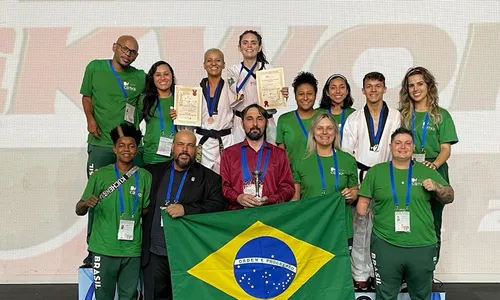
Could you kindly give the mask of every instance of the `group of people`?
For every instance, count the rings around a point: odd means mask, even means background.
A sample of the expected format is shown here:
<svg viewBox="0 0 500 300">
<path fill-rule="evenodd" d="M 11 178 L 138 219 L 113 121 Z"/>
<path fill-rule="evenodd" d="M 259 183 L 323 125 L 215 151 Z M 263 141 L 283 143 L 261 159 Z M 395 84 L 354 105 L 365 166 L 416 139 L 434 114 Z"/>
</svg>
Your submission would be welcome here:
<svg viewBox="0 0 500 300">
<path fill-rule="evenodd" d="M 202 122 L 200 127 L 173 126 L 177 113 L 173 108 L 176 79 L 171 65 L 164 61 L 155 62 L 147 74 L 131 66 L 138 55 L 139 45 L 133 36 L 121 36 L 113 45 L 113 59 L 95 60 L 88 64 L 80 91 L 89 133 L 88 141 L 87 186 L 75 209 L 78 215 L 88 214 L 88 256 L 83 263 L 94 268 L 95 293 L 98 300 L 113 299 L 116 289 L 120 299 L 136 299 L 138 275 L 143 274 L 145 299 L 173 299 L 161 211 L 173 218 L 194 214 L 249 208 L 292 201 L 301 201 L 338 192 L 345 198 L 346 236 L 351 255 L 354 289 L 366 290 L 375 282 L 377 299 L 395 299 L 404 280 L 412 299 L 430 299 L 433 272 L 439 256 L 442 213 L 444 205 L 454 200 L 453 190 L 449 184 L 447 161 L 451 153 L 451 145 L 459 141 L 449 112 L 438 106 L 438 92 L 435 78 L 426 68 L 418 67 L 409 69 L 401 84 L 399 110 L 389 108 L 383 99 L 386 91 L 384 74 L 373 72 L 364 75 L 362 91 L 367 101 L 363 109 L 354 110 L 350 84 L 342 74 L 334 74 L 328 78 L 322 91 L 319 108 L 314 108 L 318 92 L 318 81 L 310 72 L 299 72 L 292 85 L 298 109 L 282 114 L 276 123 L 270 112 L 257 104 L 256 71 L 270 68 L 262 49 L 262 37 L 257 31 L 247 30 L 240 36 L 238 45 L 243 57 L 242 62 L 229 68 L 227 78 L 223 79 L 224 55 L 218 48 L 205 51 L 203 66 L 208 75 L 199 82 L 203 91 Z M 142 120 L 147 124 L 144 134 L 138 129 Z M 281 94 L 288 99 L 288 87 L 282 87 Z"/>
</svg>

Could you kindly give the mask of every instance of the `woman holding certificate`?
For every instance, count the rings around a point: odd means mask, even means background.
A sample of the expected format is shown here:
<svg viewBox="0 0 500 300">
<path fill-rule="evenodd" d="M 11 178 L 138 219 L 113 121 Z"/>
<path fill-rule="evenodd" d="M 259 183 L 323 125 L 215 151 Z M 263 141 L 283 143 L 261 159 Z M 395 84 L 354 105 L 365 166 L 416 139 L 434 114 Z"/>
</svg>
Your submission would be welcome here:
<svg viewBox="0 0 500 300">
<path fill-rule="evenodd" d="M 308 135 L 306 155 L 304 159 L 298 159 L 292 165 L 292 171 L 295 187 L 295 194 L 292 200 L 306 199 L 339 192 L 344 196 L 346 208 L 345 214 L 346 218 L 347 233 L 349 249 L 352 247 L 353 227 L 353 216 L 351 204 L 358 198 L 358 175 L 356 162 L 354 158 L 349 154 L 340 150 L 339 135 L 339 131 L 336 122 L 330 114 L 326 113 L 321 113 L 313 119 Z"/>
<path fill-rule="evenodd" d="M 319 110 L 327 111 L 328 113 L 332 115 L 339 125 L 340 139 L 340 145 L 342 145 L 343 129 L 345 121 L 350 114 L 356 110 L 352 107 L 353 103 L 353 99 L 351 95 L 351 88 L 346 78 L 340 74 L 332 74 L 327 80 L 324 86 Z"/>
<path fill-rule="evenodd" d="M 175 78 L 174 71 L 168 63 L 163 61 L 158 61 L 152 66 L 147 75 L 146 80 L 146 89 L 144 97 L 141 98 L 139 102 L 140 117 L 146 121 L 146 131 L 143 139 L 144 143 L 144 155 L 143 159 L 145 164 L 154 164 L 164 162 L 171 159 L 171 150 L 174 136 L 176 131 L 170 113 L 170 108 L 173 107 L 173 95 L 175 84 Z"/>
<path fill-rule="evenodd" d="M 286 149 L 291 164 L 297 159 L 303 159 L 305 153 L 309 128 L 313 119 L 317 114 L 313 107 L 315 102 L 318 88 L 318 82 L 312 73 L 306 72 L 300 72 L 295 78 L 292 84 L 297 104 L 297 110 L 286 113 L 280 116 L 277 127 L 276 143 L 281 148 Z"/>
<path fill-rule="evenodd" d="M 256 76 L 256 72 L 270 67 L 265 55 L 262 50 L 262 36 L 257 32 L 253 30 L 247 30 L 240 35 L 238 48 L 242 54 L 243 58 L 242 62 L 232 66 L 228 70 L 228 82 L 233 99 L 231 105 L 237 112 L 241 112 L 247 105 L 258 103 L 258 94 Z M 244 140 L 245 136 L 240 116 L 234 119 L 233 135 L 235 144 Z M 268 128 L 267 141 L 274 143 L 276 127 L 275 121 L 270 118 Z M 288 99 L 288 87 L 282 87 L 281 94 Z"/>
<path fill-rule="evenodd" d="M 448 167 L 447 162 L 451 154 L 451 145 L 457 143 L 458 139 L 454 123 L 451 116 L 448 111 L 438 105 L 439 95 L 435 78 L 426 68 L 420 67 L 416 67 L 408 70 L 402 82 L 400 93 L 399 111 L 401 112 L 403 126 L 412 131 L 414 139 L 415 149 L 412 159 L 422 162 L 427 166 L 438 171 L 445 180 L 449 183 Z M 434 219 L 435 229 L 438 241 L 438 259 L 439 253 L 441 232 L 442 214 L 444 205 L 435 199 L 431 199 L 431 207 Z"/>
</svg>

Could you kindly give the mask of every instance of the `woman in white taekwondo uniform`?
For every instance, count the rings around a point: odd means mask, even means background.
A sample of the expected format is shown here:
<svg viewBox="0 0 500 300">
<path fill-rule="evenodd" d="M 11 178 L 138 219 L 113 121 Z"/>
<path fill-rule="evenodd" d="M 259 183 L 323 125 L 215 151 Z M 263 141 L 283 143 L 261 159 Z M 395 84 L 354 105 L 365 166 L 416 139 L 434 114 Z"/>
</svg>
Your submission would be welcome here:
<svg viewBox="0 0 500 300">
<path fill-rule="evenodd" d="M 363 87 L 362 91 L 366 99 L 366 103 L 365 107 L 354 112 L 347 118 L 344 130 L 344 135 L 342 143 L 343 150 L 353 155 L 356 159 L 359 171 L 359 179 L 362 183 L 365 172 L 373 166 L 378 163 L 389 161 L 391 156 L 389 147 L 391 134 L 400 127 L 401 119 L 399 111 L 389 108 L 383 100 L 386 89 L 384 75 L 378 72 L 372 72 L 365 75 L 363 82 Z M 368 214 L 362 217 L 358 216 L 354 216 L 354 231 L 352 255 L 351 254 L 353 278 L 355 282 L 355 287 L 359 290 L 366 290 L 370 285 L 370 277 L 373 277 L 373 269 L 370 254 L 370 241 L 372 222 L 372 215 Z"/>
<path fill-rule="evenodd" d="M 265 55 L 262 50 L 262 36 L 257 32 L 253 30 L 247 30 L 239 36 L 239 49 L 243 56 L 243 61 L 228 68 L 228 82 L 232 97 L 232 101 L 231 106 L 235 109 L 237 114 L 249 105 L 258 103 L 258 95 L 256 77 L 256 71 L 272 68 L 267 60 Z M 242 126 L 240 116 L 233 118 L 234 125 L 233 130 L 234 143 L 242 142 L 245 138 L 245 133 Z M 276 126 L 276 122 L 273 118 L 269 120 L 266 138 L 268 142 L 275 144 Z M 284 97 L 288 99 L 288 87 L 283 87 L 281 92 Z"/>
<path fill-rule="evenodd" d="M 219 49 L 210 49 L 205 52 L 204 59 L 204 68 L 207 72 L 207 77 L 203 79 L 200 84 L 203 91 L 202 124 L 196 130 L 196 135 L 198 143 L 197 157 L 202 165 L 213 170 L 218 174 L 220 170 L 220 155 L 223 149 L 233 145 L 233 139 L 231 131 L 233 123 L 233 112 L 230 106 L 231 98 L 227 83 L 220 77 L 225 66 L 224 55 Z"/>
</svg>

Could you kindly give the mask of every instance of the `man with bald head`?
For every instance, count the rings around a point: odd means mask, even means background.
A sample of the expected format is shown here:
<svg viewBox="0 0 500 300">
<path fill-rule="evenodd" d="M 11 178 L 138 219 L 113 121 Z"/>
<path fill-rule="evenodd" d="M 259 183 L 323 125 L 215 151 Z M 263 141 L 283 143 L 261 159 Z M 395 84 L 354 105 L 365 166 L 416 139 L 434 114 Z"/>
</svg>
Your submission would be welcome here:
<svg viewBox="0 0 500 300">
<path fill-rule="evenodd" d="M 81 88 L 83 110 L 87 119 L 88 139 L 87 177 L 100 168 L 116 161 L 116 157 L 112 149 L 113 143 L 109 134 L 111 130 L 125 121 L 138 127 L 138 119 L 136 115 L 136 108 L 139 97 L 145 89 L 145 74 L 143 70 L 136 69 L 130 65 L 137 59 L 139 47 L 136 39 L 131 36 L 125 35 L 120 37 L 112 46 L 113 55 L 112 59 L 101 59 L 91 61 L 86 68 Z M 90 209 L 87 234 L 87 242 L 92 228 L 93 211 Z M 91 262 L 91 254 L 84 259 L 84 266 L 89 266 Z M 140 154 L 135 159 L 135 164 L 141 165 Z"/>
<path fill-rule="evenodd" d="M 148 165 L 145 168 L 152 173 L 151 195 L 148 215 L 143 219 L 143 232 L 142 259 L 141 264 L 143 269 L 144 283 L 144 295 L 146 300 L 172 299 L 172 291 L 169 265 L 163 226 L 160 213 L 162 208 L 171 218 L 178 218 L 187 215 L 220 211 L 225 209 L 225 200 L 222 194 L 221 176 L 195 161 L 196 151 L 196 137 L 191 131 L 181 130 L 175 136 L 172 149 L 173 160 L 164 163 Z"/>
</svg>

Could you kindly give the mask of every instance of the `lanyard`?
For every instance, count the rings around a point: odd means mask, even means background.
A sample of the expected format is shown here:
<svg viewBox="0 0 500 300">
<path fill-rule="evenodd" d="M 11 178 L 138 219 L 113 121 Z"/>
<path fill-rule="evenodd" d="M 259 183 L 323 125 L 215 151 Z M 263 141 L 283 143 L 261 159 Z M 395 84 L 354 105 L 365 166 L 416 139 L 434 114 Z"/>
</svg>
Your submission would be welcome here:
<svg viewBox="0 0 500 300">
<path fill-rule="evenodd" d="M 109 60 L 109 64 L 112 72 L 117 82 L 121 89 L 123 95 L 126 100 L 128 97 L 128 95 L 124 87 L 124 85 L 118 74 L 114 68 L 112 64 L 112 60 Z"/>
<path fill-rule="evenodd" d="M 374 122 L 372 117 L 370 113 L 369 115 L 369 122 L 370 120 L 369 127 L 370 133 L 373 138 L 374 145 L 379 145 L 382 133 L 382 124 L 384 107 L 382 105 L 381 111 L 380 109 L 378 124 L 377 135 L 375 135 L 374 130 Z"/>
<path fill-rule="evenodd" d="M 296 110 L 295 113 L 295 115 L 300 126 L 306 138 L 306 141 L 308 137 L 308 133 L 303 122 L 300 117 L 298 113 L 298 110 Z"/>
<path fill-rule="evenodd" d="M 429 120 L 429 115 L 430 114 L 426 113 L 424 119 L 423 127 L 422 132 L 422 136 L 421 140 L 420 147 L 421 152 L 425 152 L 425 144 L 427 132 L 427 128 Z M 416 114 L 415 110 L 413 110 L 412 119 L 412 130 L 414 142 L 415 142 L 416 134 L 415 122 L 416 120 Z"/>
<path fill-rule="evenodd" d="M 343 129 L 345 122 L 345 109 L 342 109 L 341 112 L 341 121 L 339 125 L 340 137 L 340 143 L 342 146 L 343 133 Z M 332 115 L 331 106 L 329 109 L 329 114 Z"/>
<path fill-rule="evenodd" d="M 319 169 L 321 182 L 322 188 L 322 194 L 325 195 L 326 193 L 326 186 L 323 167 L 319 155 L 317 155 L 317 161 Z M 333 157 L 335 172 L 335 192 L 339 191 L 338 190 L 339 182 L 339 173 L 338 162 L 336 152 L 337 151 L 333 150 Z"/>
<path fill-rule="evenodd" d="M 169 183 L 165 201 L 167 205 L 169 202 L 170 204 L 171 197 L 171 193 L 173 185 L 173 182 L 175 174 L 175 169 L 172 162 L 172 164 L 170 174 Z M 179 198 L 184 184 L 188 173 L 188 170 L 186 170 L 182 178 L 175 197 L 174 199 L 174 203 L 178 203 L 179 202 Z"/>
<path fill-rule="evenodd" d="M 218 98 L 220 91 L 222 87 L 221 82 L 223 83 L 223 82 L 222 78 L 215 90 L 214 95 L 213 97 L 210 97 L 210 85 L 207 80 L 207 82 L 205 96 L 205 97 L 207 104 L 207 110 L 210 117 L 212 117 L 215 111 L 216 105 L 216 101 Z"/>
<path fill-rule="evenodd" d="M 246 146 L 242 146 L 242 156 L 241 160 L 242 166 L 243 179 L 245 183 L 251 182 L 251 177 L 248 165 L 246 153 Z M 264 163 L 262 172 L 260 178 L 260 182 L 263 182 L 266 173 L 270 155 L 270 149 L 266 149 L 266 155 Z M 258 152 L 258 156 L 256 164 L 256 170 L 260 170 L 260 162 L 261 162 L 264 145 L 264 140 Z"/>
<path fill-rule="evenodd" d="M 239 87 L 236 84 L 236 93 L 238 93 L 242 90 L 249 78 L 253 73 L 256 67 L 258 62 L 256 61 L 250 70 L 247 74 L 242 82 Z M 244 67 L 243 62 L 241 64 L 240 75 Z"/>
<path fill-rule="evenodd" d="M 164 121 L 163 118 L 162 109 L 160 104 L 160 100 L 157 96 L 157 109 L 160 122 L 160 125 L 161 133 L 164 133 L 165 131 Z M 171 135 L 173 136 L 175 132 L 175 127 L 172 123 L 171 130 Z"/>
<path fill-rule="evenodd" d="M 408 172 L 408 176 L 406 184 L 407 184 L 406 194 L 405 205 L 407 208 L 410 204 L 410 198 L 412 174 L 412 170 L 413 164 L 411 160 L 409 165 Z M 399 202 L 397 196 L 395 183 L 393 166 L 392 161 L 389 164 L 390 172 L 391 186 L 393 197 L 394 203 L 397 209 L 399 206 Z"/>
<path fill-rule="evenodd" d="M 132 210 L 132 217 L 135 214 L 138 202 L 139 186 L 139 179 L 138 172 L 135 172 L 135 192 L 133 205 Z M 123 193 L 122 186 L 121 184 L 118 188 L 119 195 L 120 207 L 121 215 L 124 215 L 125 211 L 124 202 L 124 198 Z M 120 179 L 120 174 L 116 164 L 115 163 L 114 167 L 117 180 Z"/>
</svg>

